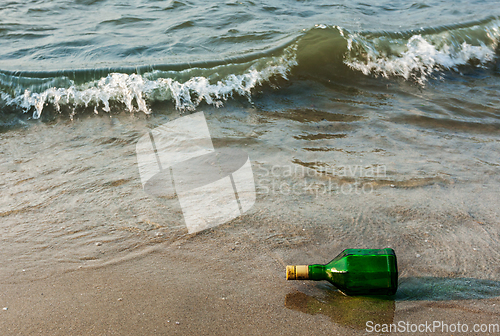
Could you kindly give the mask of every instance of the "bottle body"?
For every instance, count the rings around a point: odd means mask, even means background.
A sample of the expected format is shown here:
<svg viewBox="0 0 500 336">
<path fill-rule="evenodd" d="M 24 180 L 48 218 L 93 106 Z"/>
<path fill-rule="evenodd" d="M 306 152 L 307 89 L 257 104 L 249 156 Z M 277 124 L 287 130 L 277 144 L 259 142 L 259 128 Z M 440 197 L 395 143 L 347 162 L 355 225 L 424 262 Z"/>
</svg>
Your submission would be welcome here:
<svg viewBox="0 0 500 336">
<path fill-rule="evenodd" d="M 309 265 L 287 266 L 287 279 L 294 280 L 326 280 L 330 282 L 342 292 L 347 295 L 392 295 L 396 293 L 398 284 L 398 279 L 397 260 L 394 250 L 388 248 L 384 249 L 346 249 L 329 263 L 325 265 Z"/>
</svg>

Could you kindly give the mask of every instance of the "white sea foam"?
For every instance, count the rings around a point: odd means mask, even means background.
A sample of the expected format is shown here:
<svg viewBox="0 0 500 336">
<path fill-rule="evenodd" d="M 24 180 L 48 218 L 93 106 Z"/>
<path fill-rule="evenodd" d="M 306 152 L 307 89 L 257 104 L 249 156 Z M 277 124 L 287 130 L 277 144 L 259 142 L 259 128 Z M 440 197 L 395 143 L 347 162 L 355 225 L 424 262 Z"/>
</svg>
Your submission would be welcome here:
<svg viewBox="0 0 500 336">
<path fill-rule="evenodd" d="M 252 90 L 275 77 L 286 78 L 292 68 L 297 65 L 297 47 L 302 43 L 301 48 L 312 48 L 311 52 L 315 52 L 315 44 L 309 45 L 299 39 L 294 45 L 285 49 L 280 56 L 264 57 L 242 64 L 224 64 L 210 69 L 192 68 L 176 72 L 152 72 L 141 75 L 135 74 L 112 73 L 104 78 L 78 85 L 66 78 L 43 82 L 43 87 L 38 86 L 38 92 L 34 92 L 29 89 L 13 98 L 2 95 L 1 99 L 8 104 L 20 106 L 26 111 L 33 110 L 33 118 L 39 118 L 46 106 L 50 104 L 60 111 L 64 107 L 76 113 L 79 107 L 93 108 L 95 112 L 104 111 L 109 112 L 114 103 L 123 104 L 128 111 L 139 111 L 150 113 L 150 103 L 156 101 L 172 101 L 178 110 L 194 110 L 202 101 L 219 107 L 229 98 L 236 94 L 250 98 Z M 456 69 L 460 66 L 470 63 L 481 66 L 493 60 L 500 38 L 500 21 L 496 19 L 488 23 L 464 28 L 446 29 L 438 33 L 420 31 L 409 37 L 393 37 L 389 34 L 384 34 L 374 37 L 368 34 L 352 33 L 345 29 L 335 26 L 343 38 L 347 40 L 347 49 L 344 56 L 344 63 L 352 69 L 371 76 L 394 77 L 401 77 L 407 80 L 415 80 L 423 86 L 428 78 L 437 70 Z M 325 25 L 317 25 L 314 29 L 326 29 Z M 327 35 L 324 43 L 329 43 Z"/>
<path fill-rule="evenodd" d="M 484 65 L 494 59 L 497 46 L 500 38 L 499 23 L 495 22 L 482 31 L 487 35 L 484 40 L 476 39 L 473 44 L 465 42 L 457 43 L 451 32 L 447 31 L 439 34 L 427 35 L 416 34 L 407 40 L 399 39 L 392 40 L 377 38 L 369 40 L 358 34 L 353 34 L 348 37 L 348 53 L 344 63 L 353 69 L 360 71 L 364 74 L 385 77 L 395 76 L 402 77 L 407 80 L 412 78 L 423 86 L 429 75 L 437 70 L 450 69 L 456 70 L 459 66 L 469 64 L 472 60 L 480 66 Z"/>
<path fill-rule="evenodd" d="M 115 73 L 111 73 L 107 77 L 80 85 L 72 85 L 68 88 L 59 88 L 53 87 L 38 93 L 25 90 L 24 94 L 9 100 L 11 104 L 15 103 L 27 111 L 34 108 L 33 118 L 39 118 L 45 106 L 52 103 L 59 112 L 62 106 L 69 106 L 74 112 L 77 107 L 93 107 L 96 114 L 100 110 L 108 112 L 111 110 L 110 104 L 114 102 L 123 103 L 128 111 L 141 111 L 145 113 L 150 113 L 149 102 L 156 100 L 159 101 L 172 100 L 178 110 L 194 110 L 202 101 L 220 107 L 226 99 L 236 94 L 250 98 L 251 91 L 257 86 L 269 81 L 272 77 L 280 76 L 286 79 L 291 68 L 297 64 L 295 57 L 296 45 L 286 49 L 282 56 L 263 58 L 250 63 L 244 72 L 237 74 L 231 74 L 213 83 L 205 76 L 192 77 L 183 83 L 171 78 L 164 78 L 148 79 L 146 75 Z M 218 68 L 213 68 L 215 73 Z"/>
</svg>

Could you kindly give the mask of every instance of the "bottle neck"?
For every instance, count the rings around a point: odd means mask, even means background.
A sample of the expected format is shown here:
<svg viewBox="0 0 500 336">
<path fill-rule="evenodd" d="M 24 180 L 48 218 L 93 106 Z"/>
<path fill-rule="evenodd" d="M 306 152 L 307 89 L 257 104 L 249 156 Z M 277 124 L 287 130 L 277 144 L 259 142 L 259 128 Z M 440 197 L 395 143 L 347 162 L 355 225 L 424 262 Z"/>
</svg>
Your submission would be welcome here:
<svg viewBox="0 0 500 336">
<path fill-rule="evenodd" d="M 325 265 L 316 264 L 314 265 L 310 265 L 308 266 L 309 274 L 309 279 L 312 280 L 327 280 L 327 275 L 325 271 Z"/>
</svg>

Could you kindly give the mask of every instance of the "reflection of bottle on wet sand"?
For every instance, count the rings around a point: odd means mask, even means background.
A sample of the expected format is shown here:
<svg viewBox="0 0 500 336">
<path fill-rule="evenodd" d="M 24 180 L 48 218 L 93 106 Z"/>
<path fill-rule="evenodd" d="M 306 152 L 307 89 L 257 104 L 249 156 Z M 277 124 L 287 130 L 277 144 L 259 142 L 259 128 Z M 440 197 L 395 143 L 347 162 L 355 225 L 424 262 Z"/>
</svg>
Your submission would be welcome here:
<svg viewBox="0 0 500 336">
<path fill-rule="evenodd" d="M 358 329 L 365 329 L 367 321 L 371 321 L 375 324 L 392 324 L 394 319 L 395 305 L 394 300 L 381 297 L 351 297 L 343 295 L 337 291 L 328 291 L 326 298 L 318 299 L 300 292 L 296 292 L 288 294 L 285 299 L 285 306 L 290 309 L 296 310 L 311 315 L 318 314 L 322 314 L 331 318 L 333 322 L 348 327 Z"/>
</svg>

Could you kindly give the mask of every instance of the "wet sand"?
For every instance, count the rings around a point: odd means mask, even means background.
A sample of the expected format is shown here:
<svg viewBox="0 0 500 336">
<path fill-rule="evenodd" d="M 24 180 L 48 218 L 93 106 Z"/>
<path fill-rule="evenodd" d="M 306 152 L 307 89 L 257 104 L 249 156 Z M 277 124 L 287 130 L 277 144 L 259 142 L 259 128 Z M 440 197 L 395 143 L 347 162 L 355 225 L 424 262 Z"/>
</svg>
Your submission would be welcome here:
<svg viewBox="0 0 500 336">
<path fill-rule="evenodd" d="M 213 232 L 207 232 L 166 246 L 158 246 L 133 259 L 109 265 L 85 268 L 37 280 L 17 279 L 14 283 L 2 284 L 1 303 L 9 309 L 1 312 L 0 327 L 3 335 L 139 335 L 168 334 L 191 335 L 259 335 L 266 334 L 281 335 L 334 334 L 357 335 L 366 334 L 366 321 L 383 324 L 403 322 L 418 323 L 441 321 L 449 323 L 499 323 L 500 290 L 497 282 L 489 283 L 497 287 L 488 293 L 474 287 L 480 280 L 468 279 L 445 289 L 448 279 L 435 279 L 433 286 L 437 293 L 422 292 L 429 279 L 412 279 L 403 277 L 400 291 L 393 299 L 352 298 L 343 296 L 326 283 L 319 282 L 307 283 L 286 281 L 281 260 L 283 256 L 287 263 L 301 258 L 286 257 L 308 250 L 306 246 L 299 248 L 278 248 L 265 251 L 248 237 L 242 237 L 237 244 Z M 469 286 L 470 290 L 459 300 L 449 300 L 445 297 L 458 288 L 462 290 Z M 402 274 L 408 274 L 408 254 L 403 252 L 400 256 Z M 487 294 L 485 298 L 475 300 L 474 296 Z M 405 286 L 405 281 L 413 281 L 413 285 Z"/>
</svg>

